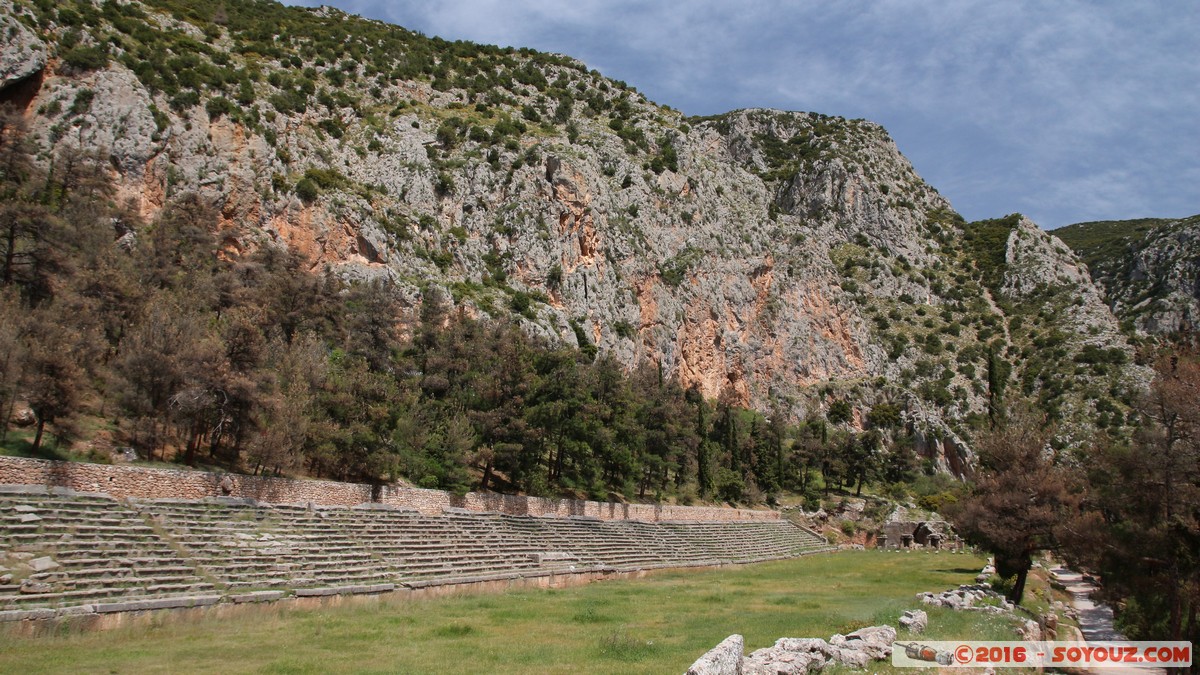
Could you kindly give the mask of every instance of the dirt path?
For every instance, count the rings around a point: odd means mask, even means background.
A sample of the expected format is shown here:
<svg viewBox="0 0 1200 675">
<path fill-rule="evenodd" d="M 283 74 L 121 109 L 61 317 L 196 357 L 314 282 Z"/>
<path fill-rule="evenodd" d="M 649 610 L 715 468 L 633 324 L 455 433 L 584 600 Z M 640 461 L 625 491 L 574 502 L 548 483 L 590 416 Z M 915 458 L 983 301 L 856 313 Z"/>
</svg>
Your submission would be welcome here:
<svg viewBox="0 0 1200 675">
<path fill-rule="evenodd" d="M 1098 588 L 1094 584 L 1084 579 L 1082 574 L 1061 567 L 1051 570 L 1052 577 L 1062 584 L 1072 597 L 1072 604 L 1079 614 L 1079 628 L 1086 642 L 1103 641 L 1123 641 L 1128 639 L 1114 627 L 1112 609 L 1106 605 L 1092 601 L 1090 594 Z M 1104 675 L 1115 675 L 1127 673 L 1131 675 L 1165 675 L 1166 670 L 1155 668 L 1105 668 L 1100 670 L 1092 671 Z"/>
</svg>

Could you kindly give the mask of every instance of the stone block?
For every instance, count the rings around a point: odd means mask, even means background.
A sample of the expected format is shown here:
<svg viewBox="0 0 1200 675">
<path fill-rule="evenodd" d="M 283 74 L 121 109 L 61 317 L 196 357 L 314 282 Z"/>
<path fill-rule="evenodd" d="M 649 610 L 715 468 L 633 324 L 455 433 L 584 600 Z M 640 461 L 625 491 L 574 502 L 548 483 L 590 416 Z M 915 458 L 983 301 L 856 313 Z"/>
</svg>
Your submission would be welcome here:
<svg viewBox="0 0 1200 675">
<path fill-rule="evenodd" d="M 55 610 L 51 609 L 32 609 L 30 610 L 14 610 L 0 611 L 0 622 L 13 621 L 49 619 L 55 617 Z"/>
<path fill-rule="evenodd" d="M 285 593 L 282 591 L 259 591 L 242 594 L 231 595 L 230 600 L 237 604 L 256 602 L 266 602 L 278 600 L 284 597 Z"/>
<path fill-rule="evenodd" d="M 184 596 L 180 597 L 136 600 L 108 603 L 96 603 L 95 608 L 96 613 L 112 613 L 195 607 L 213 605 L 220 601 L 221 596 Z"/>
<path fill-rule="evenodd" d="M 928 624 L 928 616 L 926 612 L 921 610 L 905 610 L 899 620 L 900 627 L 907 629 L 910 633 L 917 634 L 923 633 Z"/>
<path fill-rule="evenodd" d="M 782 651 L 775 648 L 768 648 L 755 651 L 743 660 L 742 669 L 743 675 L 804 675 L 810 672 L 819 671 L 824 665 L 824 659 L 817 653 L 801 653 Z"/>
<path fill-rule="evenodd" d="M 865 652 L 857 649 L 847 648 L 839 648 L 835 657 L 836 661 L 851 668 L 862 669 L 866 669 L 870 663 L 871 657 Z"/>
<path fill-rule="evenodd" d="M 341 588 L 337 587 L 319 587 L 315 588 L 300 588 L 295 590 L 296 597 L 318 597 L 338 595 L 343 592 Z"/>
<path fill-rule="evenodd" d="M 742 662 L 744 643 L 743 635 L 735 634 L 728 637 L 711 650 L 695 661 L 687 671 L 687 675 L 743 675 Z"/>
<path fill-rule="evenodd" d="M 816 638 L 780 638 L 775 644 L 775 649 L 791 652 L 800 653 L 815 653 L 820 654 L 827 659 L 832 657 L 836 651 L 832 645 L 822 639 Z"/>
<path fill-rule="evenodd" d="M 46 556 L 44 557 L 35 558 L 28 561 L 28 566 L 36 572 L 42 572 L 54 569 L 61 566 L 50 557 Z"/>
<path fill-rule="evenodd" d="M 25 594 L 33 594 L 37 595 L 50 593 L 54 591 L 53 586 L 49 583 L 30 580 L 26 580 L 21 584 L 20 593 Z"/>
<path fill-rule="evenodd" d="M 863 628 L 850 633 L 845 637 L 844 648 L 860 651 L 866 654 L 870 659 L 879 660 L 890 658 L 892 651 L 892 646 L 896 636 L 896 630 L 890 626 L 885 625 Z"/>
</svg>

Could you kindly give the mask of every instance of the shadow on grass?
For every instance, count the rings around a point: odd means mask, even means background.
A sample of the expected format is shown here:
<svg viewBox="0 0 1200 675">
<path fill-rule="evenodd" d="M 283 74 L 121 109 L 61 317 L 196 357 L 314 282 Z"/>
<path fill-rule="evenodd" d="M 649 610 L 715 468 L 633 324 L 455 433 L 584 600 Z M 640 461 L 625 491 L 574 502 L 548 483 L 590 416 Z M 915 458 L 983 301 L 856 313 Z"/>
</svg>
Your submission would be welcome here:
<svg viewBox="0 0 1200 675">
<path fill-rule="evenodd" d="M 35 451 L 32 443 L 28 438 L 15 437 L 11 431 L 6 439 L 0 441 L 0 455 L 51 460 L 69 460 L 69 456 L 54 446 L 52 437 L 44 438 L 40 447 Z"/>
</svg>

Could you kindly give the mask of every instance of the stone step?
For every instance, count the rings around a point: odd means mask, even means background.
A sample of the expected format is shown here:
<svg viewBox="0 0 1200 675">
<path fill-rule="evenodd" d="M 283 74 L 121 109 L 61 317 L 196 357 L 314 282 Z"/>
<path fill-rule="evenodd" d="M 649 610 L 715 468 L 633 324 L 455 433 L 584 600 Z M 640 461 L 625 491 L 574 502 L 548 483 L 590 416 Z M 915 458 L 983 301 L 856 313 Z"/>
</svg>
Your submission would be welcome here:
<svg viewBox="0 0 1200 675">
<path fill-rule="evenodd" d="M 158 609 L 181 608 L 213 605 L 220 601 L 221 595 L 205 595 L 199 596 L 186 595 L 177 597 L 159 598 L 130 599 L 111 603 L 95 603 L 95 612 L 100 613 L 106 613 L 140 611 Z"/>
<path fill-rule="evenodd" d="M 253 576 L 251 577 L 226 580 L 226 586 L 231 590 L 257 589 L 260 588 L 289 588 L 293 586 L 291 582 L 286 578 L 274 577 L 261 577 Z"/>
<path fill-rule="evenodd" d="M 212 591 L 213 587 L 211 583 L 198 582 L 190 584 L 176 584 L 113 586 L 67 590 L 37 594 L 22 594 L 14 596 L 0 597 L 0 607 L 38 605 L 67 605 L 123 597 L 143 597 L 157 595 L 173 595 L 203 593 Z"/>
<path fill-rule="evenodd" d="M 359 584 L 301 589 L 295 591 L 296 597 L 308 597 L 355 594 L 373 594 L 389 592 L 395 589 L 395 583 L 379 583 L 377 584 Z"/>
</svg>

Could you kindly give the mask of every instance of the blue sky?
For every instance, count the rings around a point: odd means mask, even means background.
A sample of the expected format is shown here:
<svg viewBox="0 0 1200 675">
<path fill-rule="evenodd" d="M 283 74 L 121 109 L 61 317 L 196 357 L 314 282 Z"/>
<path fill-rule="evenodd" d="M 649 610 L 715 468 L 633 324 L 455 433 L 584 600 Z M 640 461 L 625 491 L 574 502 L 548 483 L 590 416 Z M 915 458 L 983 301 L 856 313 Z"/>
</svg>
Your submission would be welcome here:
<svg viewBox="0 0 1200 675">
<path fill-rule="evenodd" d="M 1200 3 L 1195 0 L 1128 1 L 1036 0 L 877 0 L 873 1 L 575 0 L 569 3 L 546 0 L 306 0 L 292 4 L 326 4 L 444 38 L 531 48 L 571 55 L 610 77 L 626 81 L 654 100 L 695 116 L 748 107 L 771 107 L 870 119 L 886 127 L 920 174 L 971 220 L 1022 212 L 1047 228 L 1088 220 L 1200 214 Z"/>
</svg>

